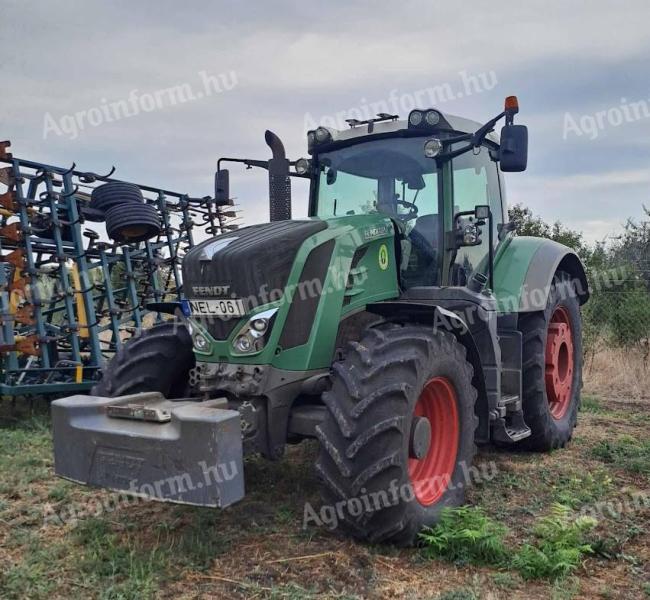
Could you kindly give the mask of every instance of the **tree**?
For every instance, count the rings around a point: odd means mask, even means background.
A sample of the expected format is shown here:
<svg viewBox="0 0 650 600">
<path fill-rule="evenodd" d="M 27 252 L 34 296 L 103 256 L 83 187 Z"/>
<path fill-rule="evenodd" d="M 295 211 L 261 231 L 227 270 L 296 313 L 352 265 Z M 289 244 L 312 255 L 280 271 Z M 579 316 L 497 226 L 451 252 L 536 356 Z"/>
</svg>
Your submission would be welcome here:
<svg viewBox="0 0 650 600">
<path fill-rule="evenodd" d="M 547 238 L 572 248 L 587 263 L 594 252 L 595 248 L 590 248 L 584 241 L 582 233 L 566 227 L 559 221 L 550 224 L 544 221 L 541 217 L 534 214 L 531 209 L 520 204 L 517 204 L 509 208 L 508 212 L 510 221 L 515 223 L 515 231 L 516 235 L 539 237 Z"/>
</svg>

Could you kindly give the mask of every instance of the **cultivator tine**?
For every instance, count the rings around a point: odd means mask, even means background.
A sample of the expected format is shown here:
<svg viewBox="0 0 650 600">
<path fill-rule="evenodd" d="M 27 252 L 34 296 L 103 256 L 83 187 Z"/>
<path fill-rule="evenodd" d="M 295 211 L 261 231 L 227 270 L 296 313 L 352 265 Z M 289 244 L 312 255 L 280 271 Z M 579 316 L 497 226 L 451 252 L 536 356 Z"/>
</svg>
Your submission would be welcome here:
<svg viewBox="0 0 650 600">
<path fill-rule="evenodd" d="M 21 270 L 25 268 L 25 251 L 22 249 L 17 249 L 2 257 L 0 257 L 0 261 L 8 263 Z"/>
<path fill-rule="evenodd" d="M 1 141 L 0 144 L 0 160 L 4 160 L 7 161 L 12 159 L 13 157 L 11 153 L 6 150 L 11 146 L 11 142 L 7 140 L 5 141 Z"/>
<path fill-rule="evenodd" d="M 33 356 L 40 356 L 40 350 L 38 347 L 38 338 L 35 334 L 30 336 L 20 337 L 16 337 L 16 351 L 22 354 Z"/>
<path fill-rule="evenodd" d="M 38 338 L 35 334 L 30 336 L 16 336 L 13 344 L 0 344 L 0 354 L 4 354 L 12 352 L 16 352 L 27 355 L 35 356 L 39 356 L 40 354 Z"/>
<path fill-rule="evenodd" d="M 4 167 L 0 169 L 0 183 L 1 183 L 9 187 L 11 187 L 15 184 L 15 180 L 13 171 L 13 167 Z"/>
<path fill-rule="evenodd" d="M 4 238 L 15 243 L 21 242 L 23 236 L 20 223 L 16 222 L 5 226 L 0 228 L 0 238 Z"/>
<path fill-rule="evenodd" d="M 33 309 L 30 305 L 26 305 L 19 308 L 15 311 L 14 317 L 15 321 L 24 325 L 29 325 L 27 326 L 35 325 L 36 321 Z"/>
<path fill-rule="evenodd" d="M 13 280 L 9 285 L 9 291 L 13 294 L 19 292 L 23 295 L 26 293 L 26 289 L 29 282 L 27 278 L 19 276 Z"/>
<path fill-rule="evenodd" d="M 10 190 L 0 195 L 0 207 L 8 211 L 15 213 L 18 209 L 15 200 L 15 192 Z"/>
</svg>

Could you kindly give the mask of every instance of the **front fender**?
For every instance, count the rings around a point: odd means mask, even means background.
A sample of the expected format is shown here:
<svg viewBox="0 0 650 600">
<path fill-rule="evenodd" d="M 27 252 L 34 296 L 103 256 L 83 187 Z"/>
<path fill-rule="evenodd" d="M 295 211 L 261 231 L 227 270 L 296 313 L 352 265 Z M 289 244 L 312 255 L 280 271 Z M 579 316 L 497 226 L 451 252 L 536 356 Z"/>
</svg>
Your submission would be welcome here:
<svg viewBox="0 0 650 600">
<path fill-rule="evenodd" d="M 503 250 L 498 252 L 494 272 L 494 293 L 497 300 L 498 312 L 503 313 L 516 313 L 540 311 L 545 309 L 549 293 L 554 277 L 558 271 L 564 271 L 573 278 L 580 304 L 584 304 L 589 299 L 589 288 L 585 269 L 579 257 L 572 249 L 549 239 L 523 236 L 508 240 Z"/>
</svg>

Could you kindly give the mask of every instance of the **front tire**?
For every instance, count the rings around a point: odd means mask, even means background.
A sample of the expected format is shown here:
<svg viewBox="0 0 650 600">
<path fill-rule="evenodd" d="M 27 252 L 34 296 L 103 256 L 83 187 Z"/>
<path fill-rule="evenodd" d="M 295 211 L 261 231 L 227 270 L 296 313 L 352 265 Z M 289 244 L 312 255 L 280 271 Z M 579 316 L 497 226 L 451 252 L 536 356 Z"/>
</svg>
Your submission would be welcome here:
<svg viewBox="0 0 650 600">
<path fill-rule="evenodd" d="M 189 384 L 189 371 L 195 364 L 191 337 L 185 325 L 177 321 L 169 321 L 152 326 L 130 339 L 118 350 L 113 358 L 103 370 L 102 378 L 92 389 L 90 393 L 97 396 L 112 397 L 142 392 L 157 391 L 170 398 L 186 396 Z"/>
<path fill-rule="evenodd" d="M 544 311 L 519 314 L 519 327 L 523 337 L 523 366 L 522 371 L 523 395 L 522 402 L 524 418 L 533 435 L 521 441 L 521 448 L 537 451 L 548 451 L 565 446 L 571 438 L 577 421 L 582 383 L 582 335 L 580 310 L 574 287 L 568 274 L 560 272 L 554 279 Z"/>
<path fill-rule="evenodd" d="M 387 324 L 367 330 L 360 342 L 350 342 L 343 360 L 333 364 L 331 378 L 333 387 L 322 396 L 328 410 L 326 420 L 316 428 L 321 447 L 316 467 L 321 484 L 324 504 L 336 507 L 339 526 L 357 538 L 374 542 L 389 542 L 404 545 L 412 544 L 422 528 L 436 523 L 443 508 L 462 505 L 470 466 L 475 453 L 474 436 L 478 421 L 474 411 L 477 393 L 472 384 L 473 368 L 466 358 L 465 348 L 450 333 L 433 331 L 421 326 Z"/>
</svg>

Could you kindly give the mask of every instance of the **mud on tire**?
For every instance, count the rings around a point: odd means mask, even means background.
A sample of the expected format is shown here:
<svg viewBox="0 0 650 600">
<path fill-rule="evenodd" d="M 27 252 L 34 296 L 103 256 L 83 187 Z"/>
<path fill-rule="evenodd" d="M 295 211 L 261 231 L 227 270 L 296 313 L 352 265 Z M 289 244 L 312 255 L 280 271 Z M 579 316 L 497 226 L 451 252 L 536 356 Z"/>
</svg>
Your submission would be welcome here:
<svg viewBox="0 0 650 600">
<path fill-rule="evenodd" d="M 189 378 L 189 371 L 195 364 L 190 334 L 185 326 L 175 320 L 155 325 L 127 341 L 103 370 L 102 378 L 91 390 L 92 395 L 111 397 L 141 392 L 154 391 L 160 392 L 166 397 L 182 397 L 186 394 Z"/>
<path fill-rule="evenodd" d="M 477 393 L 472 384 L 473 368 L 466 359 L 465 348 L 450 334 L 419 326 L 389 324 L 369 329 L 359 342 L 352 342 L 348 345 L 344 359 L 333 364 L 331 373 L 332 387 L 322 396 L 327 409 L 327 418 L 317 429 L 320 451 L 316 466 L 325 505 L 340 506 L 338 526 L 360 539 L 404 545 L 413 543 L 422 527 L 435 524 L 443 507 L 463 504 L 468 469 L 475 454 L 474 436 L 478 421 L 474 411 Z M 409 446 L 415 408 L 425 387 L 435 378 L 448 381 L 455 391 L 457 450 L 451 458 L 450 484 L 441 487 L 441 496 L 434 502 L 424 506 L 414 495 L 409 473 Z M 432 423 L 431 448 L 436 444 L 436 428 Z M 411 494 L 393 494 L 389 490 L 411 490 Z M 359 504 L 367 508 L 358 515 Z"/>
</svg>

